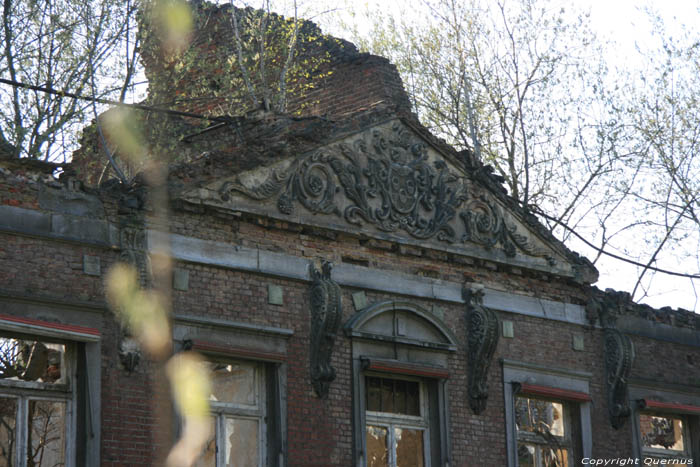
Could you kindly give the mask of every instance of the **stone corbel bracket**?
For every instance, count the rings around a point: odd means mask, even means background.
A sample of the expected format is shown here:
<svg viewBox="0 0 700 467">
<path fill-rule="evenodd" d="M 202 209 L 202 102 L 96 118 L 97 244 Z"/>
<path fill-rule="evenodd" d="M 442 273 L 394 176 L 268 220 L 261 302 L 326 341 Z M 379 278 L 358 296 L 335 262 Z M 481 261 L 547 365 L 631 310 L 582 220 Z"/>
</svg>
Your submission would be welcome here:
<svg viewBox="0 0 700 467">
<path fill-rule="evenodd" d="M 147 261 L 146 252 L 146 235 L 142 226 L 135 224 L 129 224 L 121 227 L 119 235 L 120 245 L 120 261 L 124 262 L 133 266 L 138 270 L 142 280 L 146 270 Z"/>
<path fill-rule="evenodd" d="M 604 348 L 605 370 L 608 410 L 611 424 L 614 429 L 618 429 L 622 427 L 631 412 L 629 405 L 627 384 L 635 356 L 634 346 L 630 338 L 617 329 L 617 318 L 624 313 L 625 308 L 631 301 L 629 294 L 607 290 L 603 292 L 594 292 L 587 306 L 588 319 L 594 324 L 597 317 L 604 330 Z"/>
<path fill-rule="evenodd" d="M 487 405 L 488 391 L 487 377 L 489 368 L 499 340 L 499 333 L 498 318 L 493 311 L 483 306 L 484 291 L 482 286 L 471 285 L 463 287 L 463 297 L 467 306 L 467 336 L 468 386 L 469 405 L 474 413 L 478 415 L 484 411 Z"/>
<path fill-rule="evenodd" d="M 611 424 L 614 429 L 621 428 L 631 413 L 628 401 L 627 382 L 635 355 L 633 343 L 629 337 L 615 328 L 610 327 L 604 330 L 605 367 L 608 407 Z"/>
<path fill-rule="evenodd" d="M 310 288 L 311 322 L 310 349 L 310 369 L 311 381 L 315 391 L 320 398 L 327 398 L 330 384 L 336 377 L 336 370 L 330 365 L 333 348 L 342 317 L 342 310 L 341 293 L 339 285 L 331 279 L 332 263 L 323 261 L 320 272 L 311 264 L 310 273 L 312 281 Z"/>
<path fill-rule="evenodd" d="M 136 370 L 141 358 L 141 351 L 140 346 L 137 340 L 128 334 L 125 334 L 119 344 L 118 353 L 120 361 L 124 369 L 130 374 Z"/>
</svg>

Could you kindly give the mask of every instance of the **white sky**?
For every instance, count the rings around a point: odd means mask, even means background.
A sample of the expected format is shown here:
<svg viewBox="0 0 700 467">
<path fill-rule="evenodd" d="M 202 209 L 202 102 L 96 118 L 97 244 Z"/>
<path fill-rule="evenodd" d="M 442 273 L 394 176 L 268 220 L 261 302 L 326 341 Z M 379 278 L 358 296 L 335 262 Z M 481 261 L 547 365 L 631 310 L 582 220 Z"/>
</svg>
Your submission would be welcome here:
<svg viewBox="0 0 700 467">
<path fill-rule="evenodd" d="M 590 5 L 592 27 L 597 28 L 598 35 L 610 37 L 618 46 L 609 51 L 612 59 L 617 59 L 619 63 L 634 65 L 637 49 L 648 50 L 658 45 L 657 40 L 652 37 L 652 27 L 643 8 L 648 7 L 657 12 L 663 20 L 668 33 L 672 35 L 680 35 L 684 24 L 694 29 L 700 22 L 700 2 L 685 0 L 645 1 L 623 0 L 585 0 L 577 2 L 577 6 Z M 654 289 L 647 298 L 642 301 L 656 307 L 670 306 L 674 308 L 680 307 L 700 312 L 700 281 L 658 274 L 654 278 Z M 601 277 L 597 285 L 601 288 L 611 287 L 620 290 L 631 291 L 639 269 L 614 260 L 603 260 L 597 264 Z M 659 264 L 659 267 L 681 272 L 696 273 L 700 268 L 696 259 L 683 262 Z M 591 257 L 592 253 L 583 247 L 579 251 Z M 700 254 L 700 247 L 696 255 Z"/>
<path fill-rule="evenodd" d="M 577 2 L 577 7 L 585 8 L 585 4 L 590 8 L 592 25 L 597 28 L 599 34 L 607 35 L 619 44 L 620 48 L 610 52 L 621 57 L 629 57 L 635 55 L 635 44 L 643 48 L 645 45 L 655 43 L 651 37 L 652 29 L 644 11 L 646 7 L 658 13 L 664 21 L 669 32 L 679 31 L 683 24 L 695 27 L 700 17 L 700 2 L 687 0 L 582 0 Z"/>
</svg>

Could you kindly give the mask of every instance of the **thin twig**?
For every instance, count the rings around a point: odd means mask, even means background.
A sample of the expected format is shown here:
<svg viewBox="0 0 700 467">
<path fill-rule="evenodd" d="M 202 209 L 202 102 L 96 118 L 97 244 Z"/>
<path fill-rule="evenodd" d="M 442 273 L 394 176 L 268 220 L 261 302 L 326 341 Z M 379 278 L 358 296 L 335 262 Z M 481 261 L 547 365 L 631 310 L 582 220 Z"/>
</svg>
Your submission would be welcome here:
<svg viewBox="0 0 700 467">
<path fill-rule="evenodd" d="M 238 61 L 242 76 L 248 90 L 251 99 L 255 108 L 259 108 L 259 102 L 256 96 L 254 89 L 250 80 L 247 68 L 244 62 L 242 47 L 237 18 L 237 13 L 238 9 L 233 5 L 233 0 L 230 0 L 232 8 L 231 22 L 234 31 L 237 50 Z"/>
<path fill-rule="evenodd" d="M 294 54 L 297 42 L 298 25 L 297 6 L 297 1 L 294 0 L 294 28 L 288 48 L 289 48 L 287 57 L 283 67 L 280 73 L 280 80 L 279 84 L 280 88 L 280 93 L 278 107 L 279 112 L 283 113 L 286 109 L 286 76 Z"/>
</svg>

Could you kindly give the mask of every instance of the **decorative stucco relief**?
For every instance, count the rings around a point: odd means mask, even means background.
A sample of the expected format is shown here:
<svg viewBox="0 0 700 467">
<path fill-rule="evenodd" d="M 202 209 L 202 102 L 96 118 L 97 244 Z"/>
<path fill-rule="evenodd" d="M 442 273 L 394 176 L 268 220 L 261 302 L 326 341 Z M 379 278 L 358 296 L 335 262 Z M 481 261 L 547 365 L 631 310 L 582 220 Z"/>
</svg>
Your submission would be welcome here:
<svg viewBox="0 0 700 467">
<path fill-rule="evenodd" d="M 137 340 L 131 336 L 125 333 L 119 344 L 118 353 L 120 361 L 124 369 L 129 373 L 131 373 L 135 371 L 141 359 L 141 349 Z"/>
<path fill-rule="evenodd" d="M 335 341 L 342 317 L 342 305 L 340 288 L 336 282 L 331 279 L 331 273 L 332 263 L 324 261 L 320 271 L 311 265 L 310 270 L 312 281 L 310 288 L 311 322 L 310 351 L 310 370 L 312 385 L 320 398 L 326 398 L 331 382 L 336 378 L 336 371 L 331 365 L 331 358 Z"/>
<path fill-rule="evenodd" d="M 220 187 L 219 194 L 226 202 L 235 192 L 260 201 L 276 198 L 277 209 L 283 214 L 292 215 L 299 204 L 310 213 L 340 216 L 348 223 L 359 226 L 373 225 L 380 231 L 390 233 L 404 232 L 417 239 L 434 239 L 449 243 L 475 243 L 488 249 L 499 245 L 507 256 L 514 257 L 518 250 L 527 255 L 546 258 L 550 265 L 555 265 L 555 259 L 541 248 L 534 245 L 530 238 L 518 232 L 516 226 L 487 192 L 465 177 L 461 177 L 450 171 L 445 161 L 430 154 L 425 144 L 403 125 L 396 123 L 390 127 L 376 128 L 350 142 L 336 143 L 295 160 L 290 164 L 272 169 L 264 180 L 245 182 L 239 178 Z"/>
<path fill-rule="evenodd" d="M 131 226 L 125 226 L 120 229 L 120 247 L 121 251 L 120 256 L 120 260 L 139 268 L 143 267 L 145 259 L 146 243 L 144 230 L 141 226 L 133 225 Z"/>
<path fill-rule="evenodd" d="M 608 406 L 611 425 L 616 429 L 621 428 L 631 413 L 628 400 L 627 383 L 634 358 L 634 348 L 630 338 L 615 328 L 608 328 L 604 330 L 605 352 L 605 366 Z"/>
<path fill-rule="evenodd" d="M 628 293 L 610 291 L 605 293 L 593 293 L 586 308 L 588 319 L 593 323 L 598 319 L 604 330 L 604 340 L 605 372 L 608 410 L 611 424 L 615 429 L 621 428 L 631 413 L 628 395 L 628 380 L 635 357 L 634 345 L 629 337 L 618 330 L 617 325 L 617 319 L 632 300 Z"/>
<path fill-rule="evenodd" d="M 463 297 L 467 305 L 467 329 L 468 392 L 470 409 L 476 414 L 480 414 L 486 409 L 488 394 L 487 374 L 499 340 L 498 318 L 493 311 L 483 306 L 484 289 L 477 287 L 464 287 L 463 292 Z"/>
</svg>

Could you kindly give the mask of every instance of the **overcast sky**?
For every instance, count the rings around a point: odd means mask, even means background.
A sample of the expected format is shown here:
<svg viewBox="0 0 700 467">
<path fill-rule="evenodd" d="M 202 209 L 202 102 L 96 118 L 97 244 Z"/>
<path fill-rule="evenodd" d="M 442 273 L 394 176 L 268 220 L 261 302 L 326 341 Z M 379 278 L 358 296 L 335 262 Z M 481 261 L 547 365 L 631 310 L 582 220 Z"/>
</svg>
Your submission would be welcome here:
<svg viewBox="0 0 700 467">
<path fill-rule="evenodd" d="M 700 2 L 685 0 L 658 0 L 654 1 L 616 0 L 583 0 L 577 2 L 577 6 L 590 5 L 591 22 L 599 34 L 609 37 L 616 42 L 618 46 L 609 50 L 610 58 L 634 66 L 638 56 L 636 49 L 651 50 L 658 46 L 658 38 L 653 35 L 652 27 L 644 10 L 645 6 L 657 12 L 663 20 L 668 34 L 679 37 L 687 26 L 694 32 L 700 23 Z M 700 281 L 658 274 L 654 279 L 656 283 L 655 291 L 644 302 L 656 307 L 671 306 L 700 311 L 700 301 L 697 296 L 700 292 Z M 598 287 L 609 287 L 624 290 L 630 287 L 631 280 L 637 273 L 637 267 L 622 265 L 619 261 L 610 260 L 599 263 L 598 269 L 602 272 Z M 695 261 L 689 260 L 683 263 L 673 264 L 666 264 L 662 266 L 676 271 L 692 273 L 700 270 L 696 257 Z"/>
</svg>

